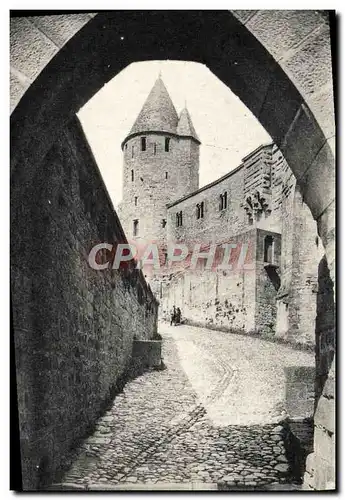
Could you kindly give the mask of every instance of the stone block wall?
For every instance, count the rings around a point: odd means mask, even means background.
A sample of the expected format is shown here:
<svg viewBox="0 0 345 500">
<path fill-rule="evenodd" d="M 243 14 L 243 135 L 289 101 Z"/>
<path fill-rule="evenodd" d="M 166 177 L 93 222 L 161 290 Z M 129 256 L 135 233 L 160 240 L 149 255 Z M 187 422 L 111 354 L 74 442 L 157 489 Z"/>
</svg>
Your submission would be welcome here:
<svg viewBox="0 0 345 500">
<path fill-rule="evenodd" d="M 335 404 L 335 372 L 334 365 L 332 362 L 332 367 L 329 373 L 321 395 L 318 401 L 316 411 L 314 417 L 314 451 L 308 455 L 306 463 L 306 470 L 304 476 L 303 488 L 306 490 L 334 490 L 336 487 L 336 433 L 335 417 L 336 411 Z"/>
<path fill-rule="evenodd" d="M 316 383 L 316 399 L 319 399 L 333 364 L 335 348 L 335 317 L 334 294 L 334 286 L 331 279 L 326 257 L 322 257 L 318 269 L 317 313 L 316 318 Z"/>
<path fill-rule="evenodd" d="M 285 400 L 286 410 L 290 418 L 297 419 L 311 418 L 314 413 L 315 389 L 315 367 L 300 366 L 284 367 L 285 377 Z"/>
<path fill-rule="evenodd" d="M 212 328 L 228 330 L 240 330 L 244 332 L 255 329 L 254 319 L 255 279 L 253 272 L 245 273 L 217 272 L 207 271 L 205 272 L 176 275 L 169 281 L 163 285 L 163 289 L 160 312 L 162 319 L 169 320 L 171 311 L 174 305 L 181 308 L 182 320 L 192 324 Z M 244 293 L 244 288 L 249 289 L 248 293 Z"/>
<path fill-rule="evenodd" d="M 258 229 L 253 229 L 233 237 L 228 241 L 238 246 L 232 250 L 230 259 L 233 269 L 224 271 L 215 269 L 209 270 L 202 267 L 196 271 L 188 270 L 173 274 L 169 280 L 163 282 L 160 314 L 167 319 L 173 305 L 179 306 L 185 319 L 191 323 L 213 328 L 218 328 L 226 330 L 240 330 L 244 333 L 257 332 L 267 337 L 273 336 L 275 332 L 276 310 L 276 287 L 275 278 L 280 278 L 274 268 L 273 273 L 266 270 L 264 260 L 264 240 L 266 236 L 274 237 L 275 253 L 275 261 L 278 265 L 280 261 L 280 234 Z M 248 245 L 244 266 L 239 269 L 241 246 Z"/>
<path fill-rule="evenodd" d="M 148 368 L 158 368 L 162 365 L 161 348 L 162 340 L 133 340 L 133 350 L 132 354 L 134 363 L 138 363 L 143 369 Z"/>
<path fill-rule="evenodd" d="M 314 417 L 314 451 L 307 457 L 306 470 L 304 478 L 304 488 L 317 490 L 332 489 L 336 488 L 336 421 L 336 395 L 335 380 L 336 376 L 334 355 L 336 347 L 335 334 L 334 286 L 330 274 L 327 260 L 325 256 L 320 262 L 318 272 L 317 312 L 316 321 L 316 366 L 315 399 L 316 407 Z"/>
<path fill-rule="evenodd" d="M 221 238 L 226 243 L 228 238 L 241 232 L 248 228 L 246 221 L 245 212 L 242 208 L 244 185 L 244 170 L 242 165 L 222 178 L 202 188 L 197 191 L 173 204 L 168 205 L 168 210 L 167 217 L 168 221 L 167 230 L 167 237 L 168 241 L 173 241 L 192 242 L 204 244 L 212 242 L 220 243 Z M 220 195 L 227 191 L 227 208 L 220 211 Z M 196 213 L 197 205 L 204 202 L 204 217 L 197 219 Z M 176 213 L 182 211 L 183 217 L 183 223 L 181 227 L 176 227 Z"/>
<path fill-rule="evenodd" d="M 239 330 L 246 332 L 255 330 L 255 280 L 256 230 L 250 230 L 243 234 L 235 236 L 228 241 L 238 246 L 232 250 L 229 261 L 233 268 L 229 270 L 206 269 L 203 265 L 207 260 L 199 260 L 200 266 L 195 269 L 187 269 L 181 272 L 172 273 L 169 278 L 162 283 L 162 289 L 160 313 L 163 319 L 168 319 L 173 305 L 181 308 L 182 318 L 190 323 L 213 328 L 218 328 L 226 330 Z M 251 269 L 245 269 L 240 263 L 240 254 L 242 245 L 248 245 L 244 263 L 246 267 L 250 265 Z M 222 263 L 223 258 L 218 262 Z"/>
<path fill-rule="evenodd" d="M 315 345 L 315 322 L 317 302 L 318 277 L 318 266 L 324 252 L 323 246 L 321 241 L 317 234 L 316 222 L 313 219 L 309 209 L 303 200 L 299 186 L 296 186 L 294 193 L 293 212 L 293 239 L 292 258 L 291 281 L 290 295 L 291 299 L 291 311 L 289 319 L 289 335 L 299 339 L 313 346 Z"/>
<path fill-rule="evenodd" d="M 291 366 L 284 368 L 285 378 L 285 408 L 288 414 L 288 419 L 286 423 L 289 430 L 289 436 L 287 442 L 287 446 L 295 476 L 301 483 L 305 472 L 307 455 L 313 451 L 313 445 L 314 431 L 313 420 L 315 396 L 315 367 L 305 366 Z"/>
<path fill-rule="evenodd" d="M 121 225 L 114 210 L 78 120 L 74 119 L 56 138 L 55 144 L 35 170 L 18 169 L 12 181 L 11 219 L 11 285 L 21 449 L 24 489 L 31 490 L 41 487 L 54 476 L 68 456 L 71 448 L 89 430 L 116 388 L 117 381 L 127 369 L 131 357 L 133 338 L 150 339 L 156 333 L 158 304 L 140 271 L 133 268 L 99 271 L 89 267 L 88 256 L 93 245 L 100 242 L 116 243 L 126 241 Z"/>
<path fill-rule="evenodd" d="M 281 205 L 282 231 L 281 274 L 281 287 L 277 294 L 277 321 L 276 336 L 289 341 L 311 346 L 315 345 L 315 326 L 317 286 L 317 271 L 319 262 L 324 252 L 322 243 L 317 234 L 316 223 L 303 199 L 300 190 L 292 173 L 287 171 L 282 179 L 283 183 L 282 189 L 285 193 Z"/>
<path fill-rule="evenodd" d="M 270 231 L 262 230 L 258 229 L 256 237 L 256 259 L 255 294 L 255 330 L 269 337 L 273 337 L 276 332 L 276 323 L 277 313 L 276 298 L 280 283 L 280 278 L 279 274 L 280 270 L 281 250 L 281 235 Z M 273 243 L 272 252 L 272 266 L 268 265 L 269 263 L 265 262 L 265 238 L 272 238 Z"/>
</svg>

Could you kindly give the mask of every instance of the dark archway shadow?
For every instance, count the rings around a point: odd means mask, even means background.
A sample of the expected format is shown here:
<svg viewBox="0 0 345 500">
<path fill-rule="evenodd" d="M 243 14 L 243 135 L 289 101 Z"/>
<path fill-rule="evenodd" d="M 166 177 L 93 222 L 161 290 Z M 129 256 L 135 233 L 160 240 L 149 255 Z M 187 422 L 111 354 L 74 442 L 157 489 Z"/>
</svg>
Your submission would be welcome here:
<svg viewBox="0 0 345 500">
<path fill-rule="evenodd" d="M 318 281 L 317 304 L 317 313 L 315 327 L 315 355 L 316 369 L 315 392 L 315 409 L 320 398 L 331 367 L 335 351 L 335 315 L 334 292 L 334 285 L 329 272 L 326 256 L 321 259 L 318 268 Z"/>
<path fill-rule="evenodd" d="M 278 146 L 282 143 L 285 136 L 303 101 L 300 94 L 278 64 L 261 44 L 229 11 L 117 11 L 98 14 L 77 33 L 55 56 L 28 89 L 11 115 L 11 164 L 18 177 L 17 165 L 20 172 L 40 161 L 51 144 L 57 131 L 105 84 L 132 62 L 148 60 L 185 60 L 203 63 L 241 99 L 266 129 Z M 314 149 L 309 146 L 326 140 L 310 112 L 311 126 L 308 130 L 308 141 L 295 137 L 301 150 L 309 148 L 311 155 Z M 290 165 L 293 170 L 298 167 L 297 160 L 295 165 Z"/>
</svg>

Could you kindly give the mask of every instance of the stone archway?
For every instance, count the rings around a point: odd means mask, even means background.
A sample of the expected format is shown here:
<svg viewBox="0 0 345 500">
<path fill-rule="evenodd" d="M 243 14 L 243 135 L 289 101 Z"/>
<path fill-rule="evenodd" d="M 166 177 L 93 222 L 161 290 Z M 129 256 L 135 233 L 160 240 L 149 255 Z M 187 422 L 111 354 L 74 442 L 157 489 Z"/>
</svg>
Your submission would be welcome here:
<svg viewBox="0 0 345 500">
<path fill-rule="evenodd" d="M 31 185 L 33 172 L 53 143 L 56 131 L 61 130 L 73 115 L 109 80 L 133 61 L 160 59 L 190 60 L 203 63 L 237 95 L 253 113 L 279 146 L 295 175 L 304 198 L 318 224 L 318 231 L 324 245 L 331 279 L 335 285 L 335 128 L 333 112 L 332 71 L 328 14 L 316 11 L 223 11 L 123 12 L 119 11 L 94 15 L 82 15 L 24 19 L 13 18 L 11 32 L 11 73 L 13 93 L 11 123 L 11 166 L 13 263 L 17 263 L 16 247 L 25 232 L 25 222 L 16 217 L 23 187 Z M 316 455 L 315 465 L 316 487 L 320 489 L 333 482 L 331 456 L 324 462 Z M 334 437 L 333 423 L 325 423 L 322 414 L 319 418 L 318 449 L 328 430 Z M 320 411 L 324 412 L 325 400 L 330 401 L 332 390 L 330 382 Z"/>
<path fill-rule="evenodd" d="M 108 12 L 95 15 L 77 15 L 67 20 L 67 16 L 28 19 L 14 18 L 12 22 L 12 59 L 13 107 L 25 91 L 11 116 L 12 166 L 27 162 L 25 156 L 28 146 L 35 151 L 34 162 L 44 154 L 53 136 L 52 131 L 63 125 L 103 85 L 132 61 L 159 59 L 184 59 L 203 63 L 236 93 L 267 130 L 283 152 L 302 188 L 304 198 L 319 226 L 320 235 L 325 245 L 329 267 L 334 281 L 334 188 L 335 182 L 334 155 L 335 128 L 333 112 L 332 71 L 328 20 L 324 13 L 315 11 L 285 11 L 183 12 Z M 211 45 L 209 33 L 218 33 Z"/>
</svg>

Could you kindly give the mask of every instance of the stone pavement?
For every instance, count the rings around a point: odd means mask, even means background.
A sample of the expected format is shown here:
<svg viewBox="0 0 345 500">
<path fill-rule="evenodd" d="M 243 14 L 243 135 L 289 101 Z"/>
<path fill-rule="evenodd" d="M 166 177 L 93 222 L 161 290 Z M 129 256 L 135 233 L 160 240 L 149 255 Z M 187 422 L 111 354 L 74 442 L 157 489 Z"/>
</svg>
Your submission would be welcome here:
<svg viewBox="0 0 345 500">
<path fill-rule="evenodd" d="M 231 334 L 183 325 L 176 327 L 162 326 L 164 333 L 175 340 L 182 368 L 187 375 L 199 399 L 206 408 L 208 416 L 216 426 L 262 424 L 275 422 L 284 416 L 285 380 L 284 368 L 291 366 L 315 366 L 315 353 L 296 350 L 288 346 L 242 335 Z"/>
<path fill-rule="evenodd" d="M 94 434 L 85 440 L 77 452 L 74 462 L 61 483 L 92 489 L 146 485 L 161 483 L 177 483 L 186 489 L 194 489 L 190 484 L 223 485 L 246 488 L 286 485 L 291 482 L 290 471 L 284 448 L 284 427 L 277 424 L 281 417 L 282 366 L 311 363 L 313 355 L 257 339 L 249 338 L 185 326 L 173 327 L 162 325 L 160 331 L 163 337 L 163 355 L 166 369 L 162 371 L 150 371 L 127 384 L 123 392 L 116 397 L 112 406 L 98 422 Z M 227 416 L 240 411 L 241 420 L 237 415 Z"/>
</svg>

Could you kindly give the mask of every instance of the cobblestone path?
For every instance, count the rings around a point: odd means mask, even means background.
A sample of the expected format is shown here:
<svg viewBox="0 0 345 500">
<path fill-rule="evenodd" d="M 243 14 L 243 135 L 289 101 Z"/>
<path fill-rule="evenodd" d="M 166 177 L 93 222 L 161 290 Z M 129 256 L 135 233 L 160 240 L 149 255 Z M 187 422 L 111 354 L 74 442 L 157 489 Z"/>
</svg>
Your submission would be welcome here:
<svg viewBox="0 0 345 500">
<path fill-rule="evenodd" d="M 262 379 L 267 369 L 266 363 L 271 354 L 269 379 L 279 395 L 280 380 L 272 360 L 277 357 L 276 366 L 283 361 L 286 366 L 288 352 L 294 364 L 310 364 L 314 356 L 255 339 L 249 339 L 217 332 L 188 327 L 164 327 L 160 330 L 163 336 L 163 355 L 166 369 L 162 371 L 150 371 L 127 384 L 123 392 L 116 397 L 111 409 L 98 421 L 95 433 L 83 442 L 70 469 L 65 475 L 62 483 L 77 484 L 93 489 L 93 485 L 110 485 L 165 482 L 170 483 L 225 483 L 250 487 L 289 482 L 289 470 L 284 447 L 284 428 L 276 423 L 280 418 L 267 411 L 267 401 L 243 412 L 243 404 L 229 404 L 233 400 L 246 403 L 260 399 Z M 247 362 L 241 358 L 250 357 L 258 346 L 265 352 L 266 360 L 260 368 L 248 370 Z M 227 424 L 225 415 L 242 408 L 242 416 L 248 419 L 246 425 Z M 243 395 L 242 388 L 248 383 L 252 384 Z M 262 356 L 256 352 L 257 364 Z M 233 420 L 238 424 L 238 418 L 234 415 Z M 254 411 L 254 419 L 248 418 Z M 255 424 L 258 414 L 260 422 Z M 256 365 L 252 358 L 251 365 Z M 265 414 L 267 422 L 263 421 Z"/>
</svg>

